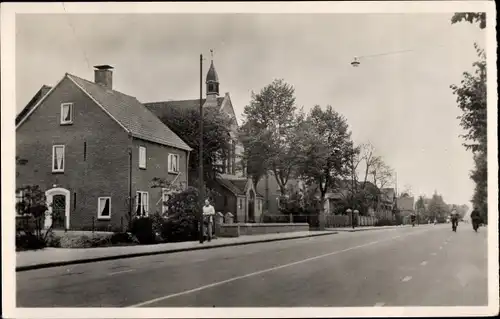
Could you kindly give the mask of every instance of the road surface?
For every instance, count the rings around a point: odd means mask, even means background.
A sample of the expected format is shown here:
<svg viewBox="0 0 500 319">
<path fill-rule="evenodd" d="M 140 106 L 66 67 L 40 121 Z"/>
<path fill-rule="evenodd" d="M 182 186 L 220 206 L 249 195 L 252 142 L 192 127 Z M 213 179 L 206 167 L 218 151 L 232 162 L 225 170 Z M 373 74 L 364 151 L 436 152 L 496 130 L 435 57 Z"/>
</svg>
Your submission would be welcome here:
<svg viewBox="0 0 500 319">
<path fill-rule="evenodd" d="M 430 225 L 339 234 L 319 237 L 179 253 L 50 268 L 17 273 L 17 307 L 183 307 L 187 306 L 206 307 L 298 307 L 425 306 L 487 306 L 487 228 L 481 228 L 479 233 L 474 233 L 469 224 L 460 223 L 457 234 L 451 231 L 451 225 Z"/>
</svg>

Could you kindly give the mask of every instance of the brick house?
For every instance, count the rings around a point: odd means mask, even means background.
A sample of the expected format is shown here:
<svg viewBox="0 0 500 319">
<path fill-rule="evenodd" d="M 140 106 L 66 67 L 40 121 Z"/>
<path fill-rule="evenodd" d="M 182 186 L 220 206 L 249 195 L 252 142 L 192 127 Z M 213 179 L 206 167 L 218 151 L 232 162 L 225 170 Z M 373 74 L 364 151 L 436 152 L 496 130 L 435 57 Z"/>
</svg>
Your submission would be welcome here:
<svg viewBox="0 0 500 319">
<path fill-rule="evenodd" d="M 161 199 L 168 190 L 152 187 L 152 178 L 164 178 L 182 187 L 187 186 L 187 165 L 191 148 L 134 97 L 118 92 L 112 88 L 112 66 L 97 66 L 95 70 L 95 83 L 67 73 L 53 88 L 44 86 L 16 118 L 16 155 L 28 161 L 26 165 L 17 167 L 16 186 L 39 185 L 45 192 L 51 210 L 57 210 L 65 220 L 60 224 L 54 223 L 53 227 L 77 230 L 94 229 L 107 230 L 124 229 L 131 218 L 163 210 Z M 53 223 L 49 213 L 44 223 L 47 227 Z"/>
<path fill-rule="evenodd" d="M 262 213 L 263 198 L 256 190 L 251 180 L 246 174 L 245 164 L 241 157 L 244 151 L 243 147 L 238 139 L 238 125 L 235 112 L 231 101 L 230 94 L 226 92 L 223 97 L 219 96 L 219 90 L 220 82 L 212 60 L 206 76 L 206 98 L 202 100 L 202 107 L 216 107 L 227 115 L 234 121 L 230 129 L 231 139 L 231 147 L 228 158 L 222 163 L 218 163 L 222 168 L 223 173 L 218 176 L 215 185 L 210 186 L 220 194 L 213 201 L 214 207 L 217 212 L 221 212 L 225 214 L 229 212 L 233 214 L 235 222 L 251 222 L 258 221 Z M 187 100 L 174 100 L 144 103 L 144 105 L 160 118 L 166 114 L 165 110 L 171 107 L 175 107 L 180 109 L 199 108 L 200 103 L 200 99 L 189 99 Z"/>
</svg>

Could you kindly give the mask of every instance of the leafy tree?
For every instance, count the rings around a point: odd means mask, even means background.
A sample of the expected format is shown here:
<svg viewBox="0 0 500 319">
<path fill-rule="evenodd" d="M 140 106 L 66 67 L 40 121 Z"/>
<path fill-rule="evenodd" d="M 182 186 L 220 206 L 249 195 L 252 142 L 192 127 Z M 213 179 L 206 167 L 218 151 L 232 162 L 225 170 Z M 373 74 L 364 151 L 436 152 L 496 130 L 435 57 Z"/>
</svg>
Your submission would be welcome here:
<svg viewBox="0 0 500 319">
<path fill-rule="evenodd" d="M 203 149 L 204 179 L 209 185 L 222 171 L 222 166 L 220 165 L 226 157 L 231 147 L 231 142 L 230 131 L 232 123 L 232 119 L 215 107 L 205 107 L 203 121 Z M 165 110 L 165 114 L 160 119 L 192 148 L 189 160 L 189 185 L 195 185 L 198 183 L 199 173 L 199 126 L 200 120 L 199 109 L 195 107 L 188 108 L 171 106 Z"/>
<path fill-rule="evenodd" d="M 474 160 L 475 166 L 470 176 L 475 183 L 475 187 L 472 201 L 474 208 L 479 210 L 483 216 L 483 220 L 487 220 L 488 207 L 487 202 L 487 92 L 487 86 L 486 55 L 484 50 L 474 43 L 475 48 L 477 52 L 479 60 L 472 64 L 475 69 L 473 73 L 466 72 L 462 73 L 464 77 L 460 85 L 451 85 L 452 92 L 457 98 L 458 107 L 462 110 L 463 114 L 459 116 L 460 124 L 467 133 L 461 136 L 465 139 L 464 147 L 474 153 Z M 452 24 L 465 20 L 470 23 L 477 23 L 482 30 L 486 27 L 486 13 L 455 13 L 451 20 Z"/>
<path fill-rule="evenodd" d="M 320 200 L 319 225 L 320 229 L 324 229 L 326 220 L 325 219 L 324 202 L 326 193 L 334 186 L 337 181 L 345 179 L 351 174 L 352 161 L 354 149 L 346 119 L 332 108 L 331 106 L 327 106 L 326 110 L 322 110 L 320 106 L 316 105 L 310 112 L 305 120 L 301 125 L 299 137 L 296 146 L 300 151 L 298 172 L 300 177 L 305 181 L 306 185 L 314 186 L 319 190 L 320 196 Z"/>
<path fill-rule="evenodd" d="M 488 177 L 487 168 L 487 160 L 485 152 L 477 152 L 474 156 L 475 169 L 471 173 L 470 177 L 475 182 L 475 187 L 473 195 L 472 200 L 473 207 L 479 211 L 484 221 L 487 221 L 488 213 L 488 198 L 487 181 Z"/>
<path fill-rule="evenodd" d="M 419 196 L 415 204 L 415 208 L 419 215 L 426 215 L 426 213 L 425 200 L 423 196 Z"/>
<path fill-rule="evenodd" d="M 474 152 L 481 151 L 486 151 L 487 126 L 487 97 L 486 74 L 486 58 L 484 50 L 475 45 L 480 60 L 474 63 L 475 70 L 473 74 L 466 72 L 463 73 L 464 78 L 461 82 L 461 86 L 453 85 L 450 86 L 453 91 L 453 94 L 457 96 L 457 103 L 463 114 L 459 117 L 462 128 L 467 132 L 462 136 L 465 140 L 464 146 L 469 150 Z"/>
<path fill-rule="evenodd" d="M 286 185 L 291 178 L 296 165 L 296 153 L 294 145 L 296 134 L 297 122 L 294 88 L 282 79 L 277 79 L 262 89 L 258 94 L 252 93 L 252 98 L 250 104 L 244 108 L 245 121 L 240 130 L 240 138 L 245 149 L 244 158 L 247 162 L 247 169 L 255 184 L 269 171 L 273 173 L 282 194 L 286 194 Z"/>
<path fill-rule="evenodd" d="M 482 12 L 476 12 L 478 13 L 470 12 L 461 12 L 459 13 L 455 13 L 452 18 L 451 20 L 452 24 L 454 24 L 465 20 L 466 21 L 472 24 L 474 23 L 478 23 L 480 28 L 483 29 L 486 27 L 486 13 Z"/>
<path fill-rule="evenodd" d="M 442 220 L 446 218 L 450 212 L 450 210 L 448 206 L 444 201 L 441 195 L 438 195 L 436 192 L 432 197 L 429 203 L 428 209 L 430 218 L 437 218 L 438 220 Z"/>
<path fill-rule="evenodd" d="M 169 217 L 164 223 L 162 229 L 162 237 L 170 242 L 174 242 L 194 240 L 198 239 L 198 219 L 200 208 L 199 190 L 189 186 L 187 189 L 179 193 L 174 194 L 166 203 L 169 211 Z"/>
</svg>

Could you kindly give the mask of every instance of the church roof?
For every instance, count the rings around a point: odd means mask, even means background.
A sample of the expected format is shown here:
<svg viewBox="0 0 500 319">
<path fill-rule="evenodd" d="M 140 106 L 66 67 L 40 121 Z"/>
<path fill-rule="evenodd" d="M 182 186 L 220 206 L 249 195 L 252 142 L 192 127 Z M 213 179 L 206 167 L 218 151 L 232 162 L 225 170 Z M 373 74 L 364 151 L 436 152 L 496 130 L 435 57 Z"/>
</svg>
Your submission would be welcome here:
<svg viewBox="0 0 500 319">
<path fill-rule="evenodd" d="M 213 61 L 212 61 L 209 69 L 207 73 L 206 80 L 206 82 L 212 81 L 215 82 L 219 82 L 218 74 L 217 73 L 215 69 Z"/>
<path fill-rule="evenodd" d="M 143 103 L 146 107 L 158 117 L 163 117 L 166 108 L 172 107 L 180 109 L 199 108 L 200 103 L 200 99 L 192 99 L 188 100 L 178 100 L 153 102 Z M 224 101 L 224 97 L 217 97 L 217 104 L 219 108 Z M 202 99 L 202 105 L 204 105 L 207 99 Z"/>
</svg>

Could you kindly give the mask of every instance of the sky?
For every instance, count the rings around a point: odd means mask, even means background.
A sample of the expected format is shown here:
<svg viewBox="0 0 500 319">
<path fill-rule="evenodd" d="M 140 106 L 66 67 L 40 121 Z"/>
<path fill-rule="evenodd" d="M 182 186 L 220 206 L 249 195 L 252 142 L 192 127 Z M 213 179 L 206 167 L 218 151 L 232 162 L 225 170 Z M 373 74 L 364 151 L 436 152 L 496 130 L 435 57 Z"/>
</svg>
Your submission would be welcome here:
<svg viewBox="0 0 500 319">
<path fill-rule="evenodd" d="M 397 173 L 399 191 L 409 186 L 413 194 L 431 196 L 437 190 L 447 203 L 468 204 L 475 184 L 468 177 L 473 165 L 472 154 L 464 149 L 458 118 L 461 113 L 449 85 L 460 83 L 463 71 L 471 70 L 476 57 L 473 43 L 485 44 L 485 33 L 476 26 L 466 23 L 450 25 L 451 13 L 375 14 L 324 14 L 100 14 L 16 15 L 16 106 L 19 113 L 43 84 L 55 85 L 67 72 L 93 81 L 93 65 L 108 64 L 114 66 L 113 85 L 116 90 L 136 97 L 143 102 L 199 98 L 199 54 L 205 55 L 203 77 L 210 63 L 210 49 L 214 49 L 214 62 L 220 81 L 221 94 L 229 92 L 240 124 L 244 107 L 249 103 L 252 91 L 258 91 L 278 77 L 295 86 L 297 106 L 308 110 L 317 104 L 323 107 L 329 105 L 346 117 L 356 143 L 371 143 L 377 152 Z M 354 69 L 350 64 L 354 56 L 360 56 L 361 66 Z M 402 50 L 412 50 L 405 53 L 394 53 Z"/>
</svg>

